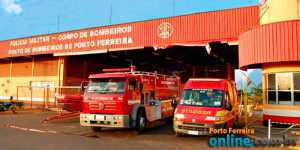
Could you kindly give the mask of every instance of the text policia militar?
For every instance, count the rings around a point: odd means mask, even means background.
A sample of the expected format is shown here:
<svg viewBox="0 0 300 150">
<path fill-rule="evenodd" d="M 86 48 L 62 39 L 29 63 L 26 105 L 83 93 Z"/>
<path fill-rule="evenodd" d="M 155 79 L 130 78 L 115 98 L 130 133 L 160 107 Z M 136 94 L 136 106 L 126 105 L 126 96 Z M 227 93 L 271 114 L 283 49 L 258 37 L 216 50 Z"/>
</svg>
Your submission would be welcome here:
<svg viewBox="0 0 300 150">
<path fill-rule="evenodd" d="M 11 41 L 9 45 L 10 47 L 8 54 L 10 55 L 28 53 L 33 53 L 49 51 L 71 50 L 74 49 L 89 48 L 106 46 L 115 45 L 127 45 L 133 43 L 133 39 L 127 34 L 132 32 L 132 26 L 123 26 L 125 27 L 120 27 L 99 29 L 95 29 L 87 31 L 81 31 L 69 33 L 67 32 L 54 35 L 50 35 L 35 37 L 24 39 L 20 39 Z M 113 37 L 106 35 L 117 35 Z M 126 36 L 122 36 L 122 34 L 126 34 Z M 101 38 L 100 36 L 106 36 Z"/>
<path fill-rule="evenodd" d="M 234 128 L 224 129 L 220 128 L 220 129 L 209 128 L 209 133 L 212 134 L 254 134 L 254 129 L 250 129 L 246 128 L 242 129 L 232 129 Z"/>
</svg>

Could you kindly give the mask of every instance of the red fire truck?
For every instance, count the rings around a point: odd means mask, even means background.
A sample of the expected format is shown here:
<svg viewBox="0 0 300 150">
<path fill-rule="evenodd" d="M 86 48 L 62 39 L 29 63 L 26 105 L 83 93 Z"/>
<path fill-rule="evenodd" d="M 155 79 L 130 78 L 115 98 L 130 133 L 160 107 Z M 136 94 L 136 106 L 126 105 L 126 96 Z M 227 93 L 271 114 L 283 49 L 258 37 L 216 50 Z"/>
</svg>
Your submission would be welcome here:
<svg viewBox="0 0 300 150">
<path fill-rule="evenodd" d="M 131 68 L 111 69 L 103 69 L 103 71 L 107 73 L 95 74 L 89 76 L 90 80 L 84 95 L 83 106 L 83 113 L 80 114 L 80 124 L 83 126 L 91 126 L 92 130 L 96 131 L 100 131 L 102 127 L 109 128 L 134 128 L 135 133 L 139 134 L 143 132 L 146 122 L 165 118 L 173 115 L 173 111 L 180 94 L 180 78 L 176 76 L 170 76 L 147 72 L 135 71 L 135 66 L 131 66 Z"/>
</svg>

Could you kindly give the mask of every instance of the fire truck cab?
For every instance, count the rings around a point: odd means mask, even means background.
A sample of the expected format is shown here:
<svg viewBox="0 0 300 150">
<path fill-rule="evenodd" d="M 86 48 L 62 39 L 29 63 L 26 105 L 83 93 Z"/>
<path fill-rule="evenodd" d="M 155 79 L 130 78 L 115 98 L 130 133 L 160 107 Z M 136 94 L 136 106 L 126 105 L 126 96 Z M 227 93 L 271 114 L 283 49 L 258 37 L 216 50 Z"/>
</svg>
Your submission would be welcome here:
<svg viewBox="0 0 300 150">
<path fill-rule="evenodd" d="M 177 99 L 179 99 L 179 92 L 180 78 L 176 76 L 161 75 L 154 73 L 135 71 L 135 67 L 133 65 L 131 68 L 117 69 L 106 69 L 102 70 L 109 73 L 94 74 L 89 76 L 90 80 L 84 95 L 83 106 L 83 113 L 80 114 L 80 124 L 83 126 L 90 126 L 95 131 L 99 131 L 102 127 L 109 128 L 134 128 L 136 133 L 138 134 L 143 132 L 146 122 L 164 118 L 172 116 L 174 111 L 174 107 Z"/>
<path fill-rule="evenodd" d="M 175 112 L 174 117 L 173 126 L 176 136 L 180 136 L 181 134 L 200 135 L 210 135 L 209 128 L 220 129 L 220 128 L 227 129 L 237 125 L 238 115 L 238 97 L 235 83 L 232 81 L 224 79 L 189 79 L 184 88 L 180 99 Z"/>
</svg>

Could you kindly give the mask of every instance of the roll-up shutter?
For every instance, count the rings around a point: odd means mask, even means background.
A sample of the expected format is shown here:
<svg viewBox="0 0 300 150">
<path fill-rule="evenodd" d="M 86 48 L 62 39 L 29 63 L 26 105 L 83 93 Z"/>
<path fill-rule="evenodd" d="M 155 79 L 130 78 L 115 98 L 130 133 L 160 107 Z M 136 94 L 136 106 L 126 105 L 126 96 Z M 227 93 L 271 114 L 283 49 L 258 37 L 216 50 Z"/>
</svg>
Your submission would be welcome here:
<svg viewBox="0 0 300 150">
<path fill-rule="evenodd" d="M 54 57 L 36 57 L 34 61 L 34 76 L 55 76 L 57 75 L 58 65 L 58 58 Z"/>
<path fill-rule="evenodd" d="M 4 60 L 2 61 L 1 59 L 0 64 L 0 71 L 1 69 L 0 77 L 9 77 L 10 75 L 10 65 L 11 65 L 10 61 Z"/>
<path fill-rule="evenodd" d="M 17 58 L 19 59 L 14 59 L 12 62 L 12 77 L 21 77 L 32 76 L 32 58 Z"/>
</svg>

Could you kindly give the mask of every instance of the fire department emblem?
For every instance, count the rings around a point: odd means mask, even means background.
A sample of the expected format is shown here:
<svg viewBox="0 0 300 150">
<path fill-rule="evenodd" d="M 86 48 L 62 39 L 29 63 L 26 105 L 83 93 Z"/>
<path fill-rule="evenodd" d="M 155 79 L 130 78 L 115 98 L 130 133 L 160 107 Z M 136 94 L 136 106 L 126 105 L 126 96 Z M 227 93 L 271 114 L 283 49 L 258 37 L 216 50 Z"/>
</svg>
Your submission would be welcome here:
<svg viewBox="0 0 300 150">
<path fill-rule="evenodd" d="M 260 9 L 262 9 L 266 8 L 268 0 L 260 0 L 260 4 L 259 5 Z"/>
<path fill-rule="evenodd" d="M 196 119 L 193 119 L 192 122 L 195 123 L 196 123 Z"/>
<path fill-rule="evenodd" d="M 169 23 L 163 23 L 159 25 L 157 32 L 159 37 L 163 39 L 169 38 L 172 34 L 173 32 L 173 28 L 171 24 Z"/>
<path fill-rule="evenodd" d="M 103 103 L 99 103 L 99 109 L 103 110 L 104 108 L 104 104 Z"/>
</svg>

